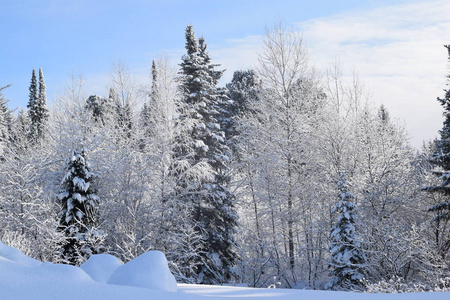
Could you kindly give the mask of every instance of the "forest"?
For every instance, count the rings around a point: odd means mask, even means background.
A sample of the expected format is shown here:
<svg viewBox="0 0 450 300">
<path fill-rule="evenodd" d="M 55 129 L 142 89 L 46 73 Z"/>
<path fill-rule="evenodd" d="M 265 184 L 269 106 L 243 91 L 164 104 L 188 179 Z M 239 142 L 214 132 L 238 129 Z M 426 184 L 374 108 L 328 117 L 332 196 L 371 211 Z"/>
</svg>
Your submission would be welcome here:
<svg viewBox="0 0 450 300">
<path fill-rule="evenodd" d="M 147 86 L 138 86 L 123 62 L 112 66 L 109 95 L 84 95 L 82 78 L 76 77 L 49 109 L 43 70 L 32 70 L 27 109 L 16 111 L 8 106 L 8 86 L 0 87 L 0 240 L 38 260 L 79 266 L 93 254 L 111 253 L 125 263 L 152 249 L 164 252 L 177 282 L 207 284 L 238 284 L 246 286 L 368 291 L 389 290 L 429 291 L 450 288 L 450 89 L 439 100 L 444 110 L 444 121 L 439 140 L 425 142 L 420 151 L 410 146 L 404 126 L 384 106 L 376 107 L 368 100 L 367 94 L 357 76 L 347 81 L 338 62 L 324 71 L 314 68 L 301 35 L 280 25 L 267 30 L 255 69 L 234 71 L 231 82 L 219 86 L 223 72 L 208 51 L 205 37 L 196 38 L 193 25 L 186 27 L 185 54 L 174 64 L 164 57 L 153 60 Z M 440 95 L 430 95 L 429 101 Z"/>
</svg>

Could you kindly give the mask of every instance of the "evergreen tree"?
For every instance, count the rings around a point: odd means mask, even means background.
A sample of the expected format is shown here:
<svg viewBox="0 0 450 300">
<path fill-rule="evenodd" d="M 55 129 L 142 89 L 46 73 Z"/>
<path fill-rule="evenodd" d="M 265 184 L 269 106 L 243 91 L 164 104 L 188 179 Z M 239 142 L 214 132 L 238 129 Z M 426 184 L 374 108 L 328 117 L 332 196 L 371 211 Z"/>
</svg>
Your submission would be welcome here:
<svg viewBox="0 0 450 300">
<path fill-rule="evenodd" d="M 11 113 L 7 106 L 7 100 L 2 93 L 2 89 L 3 90 L 11 85 L 9 85 L 4 87 L 0 87 L 0 160 L 3 160 L 7 146 L 11 136 L 11 130 L 12 118 Z"/>
<path fill-rule="evenodd" d="M 436 98 L 444 108 L 444 117 L 443 128 L 439 132 L 441 137 L 435 143 L 435 151 L 431 155 L 429 162 L 436 167 L 433 173 L 443 181 L 438 185 L 424 187 L 421 189 L 433 193 L 437 193 L 445 197 L 445 201 L 435 204 L 428 209 L 436 214 L 433 220 L 435 221 L 438 228 L 444 223 L 450 220 L 450 89 L 446 89 L 444 98 Z M 439 250 L 442 257 L 445 257 L 450 249 L 450 239 L 448 239 L 442 243 Z M 450 61 L 450 45 L 443 45 L 448 49 L 449 63 Z M 450 81 L 450 74 L 446 76 Z"/>
<path fill-rule="evenodd" d="M 226 85 L 227 89 L 227 93 L 232 102 L 233 115 L 241 115 L 250 109 L 251 104 L 258 100 L 261 87 L 260 81 L 255 71 L 251 69 L 249 70 L 239 70 L 234 72 L 231 82 Z"/>
<path fill-rule="evenodd" d="M 86 101 L 86 108 L 92 112 L 92 116 L 95 122 L 100 124 L 104 126 L 110 121 L 113 110 L 112 104 L 109 98 L 104 98 L 100 96 L 96 95 L 91 95 Z"/>
<path fill-rule="evenodd" d="M 47 123 L 49 117 L 48 110 L 46 106 L 46 87 L 44 82 L 44 78 L 42 70 L 43 69 L 39 69 L 39 89 L 37 93 L 37 88 L 35 71 L 33 68 L 31 82 L 29 90 L 30 91 L 29 98 L 29 102 L 27 106 L 29 110 L 28 114 L 31 121 L 30 136 L 32 143 L 38 143 L 44 136 L 44 134 Z"/>
<path fill-rule="evenodd" d="M 244 71 L 235 71 L 231 82 L 226 85 L 229 101 L 225 103 L 227 108 L 223 114 L 221 125 L 225 132 L 227 138 L 231 143 L 233 151 L 237 152 L 238 145 L 234 140 L 239 133 L 238 124 L 238 118 L 251 111 L 252 104 L 259 100 L 261 85 L 259 78 L 254 70 L 246 70 Z"/>
<path fill-rule="evenodd" d="M 119 129 L 119 132 L 124 134 L 127 138 L 131 138 L 132 134 L 133 124 L 133 117 L 131 105 L 128 98 L 123 97 L 119 97 L 114 88 L 110 88 L 109 97 L 108 97 L 114 108 L 116 119 L 117 125 L 117 129 Z"/>
<path fill-rule="evenodd" d="M 29 115 L 30 113 L 30 117 L 32 120 L 34 116 L 32 114 L 35 112 L 30 110 L 32 109 L 30 108 L 34 107 L 36 100 L 38 99 L 37 82 L 35 69 L 33 69 L 32 72 L 32 76 L 30 85 L 29 90 L 29 101 L 27 107 L 27 108 L 30 109 Z"/>
<path fill-rule="evenodd" d="M 231 276 L 231 269 L 236 259 L 234 234 L 237 223 L 237 218 L 234 208 L 234 195 L 226 187 L 229 178 L 226 174 L 228 169 L 229 149 L 226 143 L 225 135 L 218 121 L 220 110 L 226 98 L 222 90 L 218 89 L 216 85 L 223 72 L 215 70 L 216 65 L 210 64 L 210 59 L 204 39 L 196 40 L 192 26 L 188 26 L 186 30 L 186 46 L 187 54 L 183 56 L 181 66 L 181 82 L 183 97 L 178 109 L 180 114 L 177 124 L 175 140 L 177 144 L 174 149 L 174 162 L 171 170 L 176 179 L 175 196 L 180 202 L 191 203 L 193 208 L 192 221 L 196 226 L 197 232 L 205 236 L 201 250 L 201 263 L 196 262 L 197 283 L 223 283 Z"/>
<path fill-rule="evenodd" d="M 159 118 L 163 119 L 163 116 L 154 111 L 158 111 L 158 107 L 154 107 L 158 105 L 158 83 L 157 85 L 158 78 L 158 74 L 156 65 L 153 59 L 151 72 L 152 84 L 151 89 L 148 94 L 149 100 L 145 102 L 139 116 L 142 129 L 143 129 L 144 139 L 147 140 L 156 134 L 155 129 L 159 122 L 157 121 L 164 121 L 156 119 Z M 147 141 L 142 141 L 145 142 L 141 145 L 144 147 Z"/>
<path fill-rule="evenodd" d="M 98 212 L 99 198 L 96 194 L 94 183 L 94 174 L 90 171 L 90 167 L 86 159 L 84 150 L 80 151 L 73 151 L 72 156 L 68 162 L 67 167 L 67 172 L 62 181 L 62 192 L 58 195 L 62 208 L 59 214 L 60 220 L 58 228 L 66 237 L 61 250 L 60 256 L 63 261 L 73 265 L 79 265 L 91 256 L 89 255 L 100 253 L 102 250 L 101 242 L 102 238 L 102 234 L 96 229 L 98 217 Z"/>
<path fill-rule="evenodd" d="M 330 265 L 333 269 L 330 275 L 334 277 L 329 284 L 329 289 L 341 290 L 357 290 L 361 289 L 365 263 L 364 255 L 360 248 L 360 244 L 355 233 L 355 224 L 356 220 L 355 213 L 357 207 L 354 202 L 354 195 L 348 191 L 349 184 L 343 171 L 338 182 L 339 196 L 339 201 L 336 205 L 333 211 L 339 213 L 337 222 L 331 231 L 330 237 L 331 241 L 330 249 L 331 253 L 331 260 Z"/>
</svg>

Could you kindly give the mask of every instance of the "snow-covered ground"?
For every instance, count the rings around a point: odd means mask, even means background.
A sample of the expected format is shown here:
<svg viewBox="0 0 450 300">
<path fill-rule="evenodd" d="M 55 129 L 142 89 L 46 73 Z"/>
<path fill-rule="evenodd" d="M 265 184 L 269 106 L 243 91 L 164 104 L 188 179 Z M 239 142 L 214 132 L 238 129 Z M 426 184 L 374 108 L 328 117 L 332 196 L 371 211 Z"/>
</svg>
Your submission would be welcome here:
<svg viewBox="0 0 450 300">
<path fill-rule="evenodd" d="M 84 299 L 109 300 L 119 299 L 124 300 L 153 299 L 157 300 L 194 299 L 219 299 L 226 298 L 255 300 L 260 299 L 304 299 L 323 300 L 328 299 L 363 300 L 401 300 L 410 299 L 415 300 L 424 299 L 429 300 L 450 299 L 450 292 L 398 294 L 377 294 L 278 289 L 260 289 L 220 286 L 176 284 L 167 267 L 167 262 L 163 254 L 157 251 L 145 253 L 129 263 L 123 265 L 110 255 L 100 255 L 94 256 L 79 268 L 71 266 L 42 263 L 26 256 L 16 249 L 5 245 L 0 242 L 0 300 L 36 299 L 49 300 L 55 299 L 74 300 Z"/>
</svg>

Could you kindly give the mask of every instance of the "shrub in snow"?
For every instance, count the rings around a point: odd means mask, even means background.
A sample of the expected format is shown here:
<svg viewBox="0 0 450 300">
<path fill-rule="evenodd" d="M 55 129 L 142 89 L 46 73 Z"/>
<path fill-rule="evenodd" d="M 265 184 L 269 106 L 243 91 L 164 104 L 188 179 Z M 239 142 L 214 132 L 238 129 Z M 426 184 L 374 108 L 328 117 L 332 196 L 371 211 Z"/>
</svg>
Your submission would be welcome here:
<svg viewBox="0 0 450 300">
<path fill-rule="evenodd" d="M 366 283 L 366 291 L 370 293 L 404 293 L 427 292 L 450 292 L 450 278 L 442 278 L 431 285 L 425 283 L 419 282 L 408 282 L 404 279 L 400 277 L 393 277 L 393 278 L 375 283 Z"/>
<path fill-rule="evenodd" d="M 168 264 L 165 255 L 159 251 L 151 251 L 141 255 L 127 263 L 117 268 L 113 273 L 108 281 L 109 284 L 132 286 L 140 287 L 171 292 L 177 292 L 177 284 L 175 279 L 168 267 Z"/>
<path fill-rule="evenodd" d="M 106 283 L 109 279 L 114 271 L 123 264 L 114 256 L 107 254 L 97 254 L 91 256 L 87 261 L 83 263 L 80 267 L 82 269 L 94 280 L 101 283 Z"/>
</svg>

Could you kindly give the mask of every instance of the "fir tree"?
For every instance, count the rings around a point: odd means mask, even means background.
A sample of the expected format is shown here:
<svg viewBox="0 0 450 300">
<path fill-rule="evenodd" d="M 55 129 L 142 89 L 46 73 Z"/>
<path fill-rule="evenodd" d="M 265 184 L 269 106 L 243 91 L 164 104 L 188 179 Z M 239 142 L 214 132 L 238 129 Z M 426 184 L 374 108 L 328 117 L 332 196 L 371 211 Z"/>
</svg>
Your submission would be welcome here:
<svg viewBox="0 0 450 300">
<path fill-rule="evenodd" d="M 223 91 L 215 87 L 223 72 L 215 70 L 216 65 L 210 64 L 210 59 L 204 39 L 196 40 L 192 26 L 188 26 L 186 30 L 186 46 L 187 54 L 183 56 L 181 65 L 181 83 L 183 94 L 179 109 L 180 116 L 177 123 L 176 145 L 174 149 L 174 162 L 172 168 L 172 172 L 176 179 L 175 197 L 185 203 L 191 203 L 193 207 L 192 221 L 196 226 L 197 232 L 205 236 L 201 250 L 201 263 L 194 262 L 198 267 L 196 271 L 198 283 L 223 283 L 231 276 L 231 268 L 236 259 L 234 234 L 237 222 L 234 210 L 234 195 L 225 187 L 230 179 L 227 175 L 229 155 L 229 149 L 226 143 L 225 135 L 218 121 L 220 111 L 226 98 Z"/>
<path fill-rule="evenodd" d="M 438 229 L 444 221 L 445 222 L 450 220 L 450 89 L 445 89 L 445 98 L 436 98 L 444 108 L 443 116 L 444 116 L 443 128 L 439 132 L 441 137 L 435 143 L 435 148 L 434 153 L 432 153 L 429 162 L 436 167 L 433 172 L 437 176 L 443 181 L 438 185 L 424 187 L 421 189 L 433 193 L 437 193 L 443 195 L 446 199 L 446 201 L 430 206 L 429 211 L 433 212 L 436 214 L 433 220 L 435 221 Z M 450 249 L 450 239 L 446 239 L 440 247 L 440 253 L 444 258 Z M 443 45 L 448 49 L 449 63 L 450 61 L 450 45 Z M 450 82 L 450 73 L 447 77 Z"/>
<path fill-rule="evenodd" d="M 360 244 L 356 236 L 355 229 L 355 224 L 356 220 L 355 213 L 357 207 L 354 202 L 354 195 L 348 191 L 349 184 L 346 178 L 345 172 L 342 172 L 338 183 L 339 195 L 338 193 L 339 200 L 333 211 L 339 213 L 337 222 L 331 231 L 330 237 L 331 241 L 330 249 L 331 255 L 331 260 L 330 265 L 333 269 L 330 275 L 334 277 L 329 284 L 329 289 L 340 290 L 357 290 L 361 289 L 365 263 L 364 255 L 360 248 Z"/>
<path fill-rule="evenodd" d="M 29 98 L 29 102 L 27 106 L 29 110 L 28 114 L 31 121 L 30 136 L 32 143 L 38 143 L 44 136 L 45 130 L 49 116 L 47 107 L 46 106 L 46 87 L 44 82 L 44 78 L 43 74 L 42 69 L 39 69 L 39 90 L 37 93 L 36 76 L 33 68 L 31 82 L 29 90 L 30 91 Z"/>
<path fill-rule="evenodd" d="M 94 183 L 94 174 L 90 171 L 90 167 L 86 159 L 84 150 L 80 151 L 73 151 L 72 156 L 68 162 L 67 167 L 67 172 L 62 181 L 62 190 L 58 197 L 62 208 L 59 214 L 60 219 L 59 226 L 59 230 L 64 233 L 65 238 L 60 255 L 63 261 L 73 265 L 79 265 L 91 256 L 90 255 L 99 253 L 103 250 L 101 245 L 102 235 L 96 228 L 98 220 L 98 212 L 99 198 L 96 194 Z"/>
</svg>

